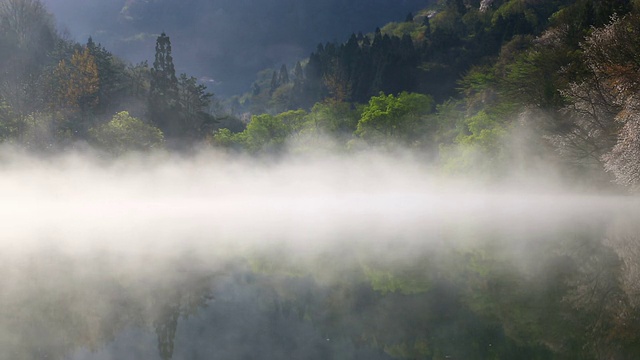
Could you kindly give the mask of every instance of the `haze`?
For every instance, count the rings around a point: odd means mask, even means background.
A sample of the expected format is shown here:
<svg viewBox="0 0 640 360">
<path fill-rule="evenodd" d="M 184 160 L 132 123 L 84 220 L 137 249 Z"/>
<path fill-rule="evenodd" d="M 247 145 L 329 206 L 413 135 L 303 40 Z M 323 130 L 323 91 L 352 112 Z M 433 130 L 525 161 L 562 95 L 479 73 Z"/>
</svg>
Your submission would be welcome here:
<svg viewBox="0 0 640 360">
<path fill-rule="evenodd" d="M 640 203 L 634 193 L 640 190 L 640 65 L 640 1 L 541 1 L 511 0 L 374 1 L 210 0 L 46 1 L 57 17 L 39 0 L 0 0 L 0 267 L 0 360 L 145 358 L 232 359 L 575 359 L 640 359 L 640 221 Z"/>
<path fill-rule="evenodd" d="M 67 28 L 72 38 L 82 43 L 90 36 L 105 46 L 116 55 L 132 62 L 153 59 L 155 37 L 163 30 L 172 36 L 178 73 L 182 72 L 215 80 L 207 84 L 211 91 L 221 95 L 233 95 L 247 91 L 257 72 L 267 68 L 279 68 L 283 63 L 291 67 L 298 60 L 306 58 L 318 43 L 346 40 L 351 33 L 370 32 L 387 22 L 403 20 L 409 12 L 418 10 L 427 5 L 424 1 L 412 0 L 396 1 L 392 0 L 306 1 L 273 0 L 209 1 L 156 1 L 92 0 L 88 1 L 72 0 L 43 0 L 63 28 Z"/>
<path fill-rule="evenodd" d="M 479 230 L 522 231 L 526 241 L 530 233 L 554 225 L 594 220 L 631 200 L 601 195 L 580 195 L 558 188 L 527 185 L 522 190 L 512 184 L 487 189 L 472 182 L 439 177 L 427 166 L 409 158 L 403 159 L 374 152 L 352 156 L 302 157 L 263 163 L 259 160 L 222 154 L 214 151 L 204 151 L 198 155 L 185 157 L 165 154 L 131 156 L 112 161 L 100 160 L 88 155 L 73 153 L 40 159 L 24 154 L 4 155 L 1 172 L 2 214 L 6 222 L 2 230 L 3 248 L 19 251 L 48 244 L 69 252 L 101 249 L 122 252 L 153 251 L 216 250 L 237 245 L 267 246 L 284 243 L 306 251 L 320 247 L 341 246 L 345 240 L 372 245 L 382 241 L 408 241 L 415 247 L 427 246 L 433 241 L 442 241 L 432 234 L 448 227 L 477 226 Z"/>
</svg>

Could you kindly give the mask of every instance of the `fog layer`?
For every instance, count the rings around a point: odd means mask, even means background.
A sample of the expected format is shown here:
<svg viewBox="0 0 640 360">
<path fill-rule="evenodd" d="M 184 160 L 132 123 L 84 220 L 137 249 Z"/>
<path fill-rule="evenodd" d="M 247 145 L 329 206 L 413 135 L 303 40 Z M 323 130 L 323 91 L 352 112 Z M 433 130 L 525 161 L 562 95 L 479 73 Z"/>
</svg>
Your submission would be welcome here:
<svg viewBox="0 0 640 360">
<path fill-rule="evenodd" d="M 100 161 L 89 155 L 75 154 L 39 159 L 26 155 L 4 155 L 0 167 L 0 195 L 3 199 L 1 210 L 5 223 L 2 229 L 2 246 L 15 252 L 45 245 L 58 247 L 66 251 L 97 249 L 132 251 L 216 250 L 239 246 L 269 246 L 274 243 L 286 243 L 301 249 L 341 245 L 345 238 L 364 243 L 394 240 L 409 240 L 419 246 L 434 241 L 433 232 L 444 227 L 462 225 L 504 231 L 537 231 L 553 224 L 594 220 L 622 205 L 631 207 L 630 200 L 594 194 L 575 194 L 557 187 L 541 186 L 539 180 L 531 180 L 521 189 L 514 183 L 499 187 L 481 187 L 468 180 L 439 177 L 426 166 L 409 157 L 373 154 L 347 156 L 302 157 L 279 161 L 264 161 L 234 157 L 208 151 L 189 157 L 163 154 L 134 156 L 114 161 Z"/>
<path fill-rule="evenodd" d="M 523 335 L 481 319 L 485 311 L 479 294 L 491 294 L 499 288 L 484 286 L 515 278 L 505 298 L 512 299 L 527 286 L 538 286 L 526 296 L 540 303 L 558 304 L 582 295 L 581 277 L 569 279 L 567 267 L 583 263 L 587 270 L 574 272 L 588 280 L 606 251 L 592 252 L 606 235 L 613 249 L 637 248 L 628 219 L 637 219 L 639 207 L 635 199 L 605 195 L 575 193 L 535 178 L 497 186 L 480 185 L 472 180 L 439 176 L 417 158 L 406 154 L 309 155 L 275 159 L 244 158 L 207 150 L 191 155 L 158 153 L 107 160 L 90 152 L 38 157 L 3 148 L 0 164 L 2 279 L 0 343 L 9 358 L 133 358 L 143 356 L 208 358 L 213 352 L 226 359 L 299 357 L 308 358 L 388 358 L 396 353 L 387 347 L 424 333 L 447 334 L 447 340 L 429 340 L 448 353 L 483 358 L 498 341 L 506 349 Z M 575 285 L 562 300 L 550 296 L 549 288 L 570 281 Z M 469 332 L 488 338 L 479 348 L 457 345 L 474 337 Z M 632 291 L 637 272 L 627 270 L 622 289 Z M 626 251 L 619 254 L 622 264 L 633 264 Z M 523 347 L 526 351 L 546 353 L 535 346 Z M 550 335 L 550 347 L 564 344 Z M 542 306 L 528 306 L 523 307 L 533 314 Z M 376 333 L 374 340 L 354 338 Z M 512 321 L 512 316 L 500 316 L 501 321 Z M 582 299 L 574 306 L 589 306 Z M 500 305 L 500 298 L 488 303 Z"/>
</svg>

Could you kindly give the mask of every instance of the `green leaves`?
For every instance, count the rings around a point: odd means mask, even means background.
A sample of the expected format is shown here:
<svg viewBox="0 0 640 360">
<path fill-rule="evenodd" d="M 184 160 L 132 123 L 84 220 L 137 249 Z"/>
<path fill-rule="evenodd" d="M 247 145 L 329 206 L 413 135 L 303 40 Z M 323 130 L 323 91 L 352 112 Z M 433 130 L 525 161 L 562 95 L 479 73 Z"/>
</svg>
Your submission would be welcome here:
<svg viewBox="0 0 640 360">
<path fill-rule="evenodd" d="M 397 96 L 381 94 L 371 98 L 368 105 L 364 108 L 356 129 L 355 134 L 370 144 L 379 145 L 392 143 L 410 144 L 418 140 L 421 134 L 418 128 L 425 124 L 425 116 L 432 112 L 434 102 L 430 96 L 420 94 L 403 92 Z"/>
<path fill-rule="evenodd" d="M 164 137 L 161 130 L 151 125 L 146 124 L 139 119 L 132 117 L 126 110 L 118 113 L 108 122 L 90 130 L 90 134 L 96 144 L 112 154 L 119 155 L 129 151 L 135 150 L 140 151 L 156 149 L 161 147 L 164 141 Z"/>
</svg>

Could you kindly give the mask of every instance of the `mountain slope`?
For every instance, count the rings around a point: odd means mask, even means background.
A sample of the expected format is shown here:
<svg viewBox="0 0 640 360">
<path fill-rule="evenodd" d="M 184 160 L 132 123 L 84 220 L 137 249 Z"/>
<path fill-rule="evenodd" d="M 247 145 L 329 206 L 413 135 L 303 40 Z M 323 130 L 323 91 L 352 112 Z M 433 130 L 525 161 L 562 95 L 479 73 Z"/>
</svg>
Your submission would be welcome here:
<svg viewBox="0 0 640 360">
<path fill-rule="evenodd" d="M 359 31 L 368 32 L 389 21 L 404 19 L 407 13 L 424 7 L 434 1 L 414 0 L 345 0 L 314 1 L 308 0 L 275 0 L 266 2 L 258 0 L 222 0 L 214 2 L 203 0 L 186 0 L 178 2 L 169 0 L 86 1 L 72 0 L 63 2 L 44 0 L 61 24 L 66 25 L 77 40 L 83 42 L 89 35 L 120 56 L 132 61 L 150 60 L 154 54 L 154 36 L 164 31 L 171 36 L 178 70 L 215 79 L 216 85 L 212 87 L 216 93 L 227 94 L 239 93 L 247 89 L 257 71 L 308 56 L 318 43 L 336 40 L 343 41 L 348 34 Z"/>
</svg>

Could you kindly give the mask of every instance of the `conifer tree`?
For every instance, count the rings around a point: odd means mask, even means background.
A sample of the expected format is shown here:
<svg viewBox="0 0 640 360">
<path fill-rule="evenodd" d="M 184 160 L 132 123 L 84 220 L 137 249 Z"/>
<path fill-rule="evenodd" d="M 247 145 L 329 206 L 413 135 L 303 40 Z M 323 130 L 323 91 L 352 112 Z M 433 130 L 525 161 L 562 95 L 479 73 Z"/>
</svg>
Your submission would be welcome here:
<svg viewBox="0 0 640 360">
<path fill-rule="evenodd" d="M 277 72 L 275 71 L 273 71 L 272 77 L 270 85 L 270 93 L 273 94 L 273 92 L 277 89 L 279 85 Z"/>
<path fill-rule="evenodd" d="M 301 84 L 304 79 L 304 73 L 301 65 L 299 61 L 297 61 L 294 70 L 294 75 L 295 79 L 294 80 L 296 84 Z"/>
<path fill-rule="evenodd" d="M 93 57 L 98 70 L 99 82 L 99 86 L 97 94 L 98 102 L 101 111 L 103 112 L 114 105 L 114 102 L 126 92 L 127 80 L 125 74 L 125 64 L 116 58 L 100 44 L 96 44 L 90 36 L 85 47 Z"/>
<path fill-rule="evenodd" d="M 164 32 L 157 38 L 155 59 L 151 71 L 149 104 L 148 113 L 150 118 L 163 132 L 168 137 L 179 135 L 181 130 L 177 121 L 178 109 L 179 105 L 178 98 L 178 83 L 173 62 L 171 43 L 169 38 Z"/>
<path fill-rule="evenodd" d="M 283 85 L 289 83 L 289 79 L 288 72 L 287 68 L 285 64 L 283 64 L 280 69 L 278 78 L 280 86 L 281 85 Z"/>
<path fill-rule="evenodd" d="M 414 20 L 414 16 L 412 12 L 409 12 L 405 19 L 405 22 L 413 22 Z"/>
</svg>

